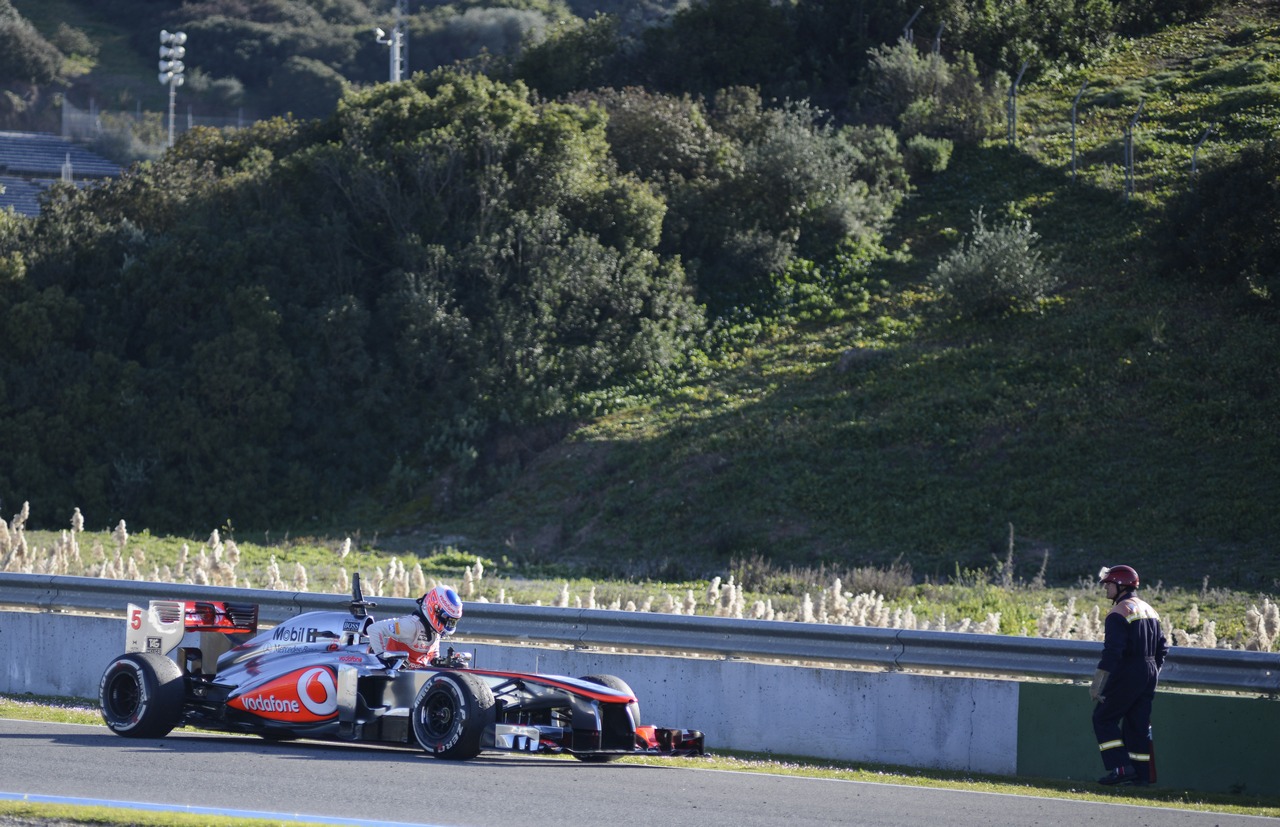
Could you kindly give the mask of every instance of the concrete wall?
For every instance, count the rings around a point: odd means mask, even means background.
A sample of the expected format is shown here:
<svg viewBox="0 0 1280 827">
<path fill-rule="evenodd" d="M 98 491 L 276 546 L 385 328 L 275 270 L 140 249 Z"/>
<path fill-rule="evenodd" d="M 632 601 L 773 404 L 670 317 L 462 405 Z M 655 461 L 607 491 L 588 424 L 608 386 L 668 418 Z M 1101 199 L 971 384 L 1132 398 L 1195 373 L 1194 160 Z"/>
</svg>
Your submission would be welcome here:
<svg viewBox="0 0 1280 827">
<path fill-rule="evenodd" d="M 108 663 L 124 650 L 124 620 L 120 618 L 102 618 L 50 613 L 0 611 L 0 692 L 10 694 L 28 693 L 64 697 L 97 698 L 99 680 Z"/>
</svg>

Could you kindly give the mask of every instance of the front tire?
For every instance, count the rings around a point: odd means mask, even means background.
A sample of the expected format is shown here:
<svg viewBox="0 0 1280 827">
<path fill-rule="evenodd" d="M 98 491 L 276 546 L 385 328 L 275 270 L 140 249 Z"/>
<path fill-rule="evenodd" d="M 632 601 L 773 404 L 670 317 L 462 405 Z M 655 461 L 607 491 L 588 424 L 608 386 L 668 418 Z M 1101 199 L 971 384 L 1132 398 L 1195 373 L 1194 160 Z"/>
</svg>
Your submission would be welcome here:
<svg viewBox="0 0 1280 827">
<path fill-rule="evenodd" d="M 450 760 L 467 760 L 480 754 L 483 734 L 493 727 L 496 717 L 495 702 L 489 686 L 472 674 L 456 673 L 435 673 L 420 689 L 411 711 L 412 733 L 422 749 L 438 758 Z"/>
<path fill-rule="evenodd" d="M 579 680 L 595 683 L 630 695 L 634 698 L 635 694 L 628 684 L 620 678 L 612 675 L 603 674 L 583 676 Z M 623 755 L 613 754 L 573 754 L 576 759 L 588 763 L 608 763 L 620 759 Z M 626 705 L 631 715 L 633 726 L 640 726 L 641 722 L 640 711 L 638 701 L 634 700 Z"/>
<path fill-rule="evenodd" d="M 166 657 L 153 653 L 133 653 L 119 656 L 108 665 L 101 679 L 99 694 L 101 712 L 105 723 L 113 732 L 124 737 L 157 738 L 167 735 L 182 719 L 185 692 L 184 680 L 176 664 Z"/>
</svg>

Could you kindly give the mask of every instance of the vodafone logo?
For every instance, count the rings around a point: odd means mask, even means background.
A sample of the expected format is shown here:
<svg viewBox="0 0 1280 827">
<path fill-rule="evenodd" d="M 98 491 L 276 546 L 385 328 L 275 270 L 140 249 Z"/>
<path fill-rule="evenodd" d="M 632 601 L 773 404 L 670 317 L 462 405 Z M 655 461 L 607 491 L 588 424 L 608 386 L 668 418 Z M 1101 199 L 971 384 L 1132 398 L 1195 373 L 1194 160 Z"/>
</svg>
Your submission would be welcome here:
<svg viewBox="0 0 1280 827">
<path fill-rule="evenodd" d="M 337 709 L 337 694 L 333 676 L 329 669 L 322 667 L 315 667 L 305 671 L 298 677 L 297 690 L 299 701 L 314 715 L 323 717 L 333 714 Z"/>
<path fill-rule="evenodd" d="M 243 701 L 245 708 L 252 711 L 265 712 L 299 712 L 299 706 L 297 702 L 286 699 L 278 699 L 273 695 L 265 697 L 261 695 L 247 696 Z"/>
<path fill-rule="evenodd" d="M 304 723 L 324 720 L 335 715 L 338 707 L 336 685 L 333 671 L 326 667 L 310 667 L 282 675 L 250 692 L 229 701 L 229 705 L 271 719 Z"/>
</svg>

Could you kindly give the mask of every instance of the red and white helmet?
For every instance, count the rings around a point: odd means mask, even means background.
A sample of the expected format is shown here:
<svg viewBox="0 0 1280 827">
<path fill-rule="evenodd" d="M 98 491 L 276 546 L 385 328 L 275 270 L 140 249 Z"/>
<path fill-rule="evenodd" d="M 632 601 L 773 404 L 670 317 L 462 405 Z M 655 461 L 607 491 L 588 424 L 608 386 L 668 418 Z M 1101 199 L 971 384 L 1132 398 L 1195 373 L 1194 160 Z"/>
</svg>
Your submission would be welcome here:
<svg viewBox="0 0 1280 827">
<path fill-rule="evenodd" d="M 437 586 L 417 600 L 421 615 L 427 624 L 441 637 L 452 635 L 463 612 L 462 602 L 453 588 L 445 586 Z"/>
<path fill-rule="evenodd" d="M 1100 583 L 1113 583 L 1122 588 L 1137 588 L 1139 584 L 1139 576 L 1135 569 L 1125 564 L 1112 567 L 1103 567 L 1100 571 L 1098 577 Z"/>
</svg>

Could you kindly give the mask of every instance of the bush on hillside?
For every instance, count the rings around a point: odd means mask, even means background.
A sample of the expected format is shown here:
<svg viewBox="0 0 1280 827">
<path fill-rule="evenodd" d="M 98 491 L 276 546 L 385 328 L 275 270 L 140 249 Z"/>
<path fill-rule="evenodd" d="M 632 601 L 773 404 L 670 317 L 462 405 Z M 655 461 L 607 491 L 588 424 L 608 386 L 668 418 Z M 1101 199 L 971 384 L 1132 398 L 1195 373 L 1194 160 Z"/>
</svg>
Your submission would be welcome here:
<svg viewBox="0 0 1280 827">
<path fill-rule="evenodd" d="M 1168 225 L 1171 242 L 1168 248 L 1172 268 L 1207 284 L 1237 286 L 1273 307 L 1280 306 L 1280 204 L 1280 139 L 1249 144 L 1239 154 L 1219 163 L 1207 165 L 1200 173 L 1193 189 L 1184 194 L 1172 205 Z"/>
<path fill-rule="evenodd" d="M 721 91 L 709 106 L 691 96 L 668 96 L 632 87 L 575 96 L 574 100 L 602 104 L 609 116 L 605 131 L 621 169 L 655 185 L 669 207 L 662 229 L 662 251 L 680 257 L 695 276 L 700 296 L 715 314 L 746 307 L 758 314 L 771 314 L 787 303 L 777 292 L 775 279 L 796 255 L 813 262 L 827 262 L 846 244 L 872 244 L 903 196 L 907 183 L 897 139 L 886 128 L 836 128 L 825 121 L 824 114 L 804 103 L 768 107 L 755 90 L 736 88 Z"/>
<path fill-rule="evenodd" d="M 409 72 L 426 71 L 438 66 L 451 66 L 483 55 L 513 57 L 519 54 L 524 44 L 541 41 L 554 21 L 548 13 L 532 9 L 504 8 L 469 8 L 460 12 L 453 7 L 447 6 L 428 15 L 416 17 L 410 31 Z"/>
<path fill-rule="evenodd" d="M 636 86 L 619 90 L 607 88 L 572 96 L 570 100 L 585 105 L 601 105 L 609 115 L 606 130 L 612 154 L 622 171 L 657 183 L 669 193 L 678 185 L 710 176 L 727 158 L 733 147 L 730 138 L 712 129 L 703 103 L 688 96 L 675 96 L 655 93 Z"/>
<path fill-rule="evenodd" d="M 320 61 L 294 56 L 286 59 L 270 76 L 271 96 L 275 108 L 302 118 L 319 118 L 332 114 L 348 83 L 341 75 Z"/>
<path fill-rule="evenodd" d="M 104 112 L 98 117 L 104 129 L 88 145 L 93 151 L 123 166 L 142 160 L 156 160 L 164 153 L 167 143 L 167 126 L 160 113 L 148 112 L 139 120 L 116 113 Z"/>
<path fill-rule="evenodd" d="M 933 138 L 922 135 L 914 135 L 904 143 L 905 152 L 904 156 L 907 169 L 912 177 L 933 175 L 945 171 L 950 161 L 954 145 L 951 140 L 944 138 Z"/>
<path fill-rule="evenodd" d="M 901 37 L 895 44 L 870 49 L 867 68 L 868 78 L 868 90 L 892 118 L 897 118 L 915 101 L 924 98 L 933 99 L 951 84 L 950 65 L 940 54 L 922 51 L 912 42 Z"/>
<path fill-rule="evenodd" d="M 514 62 L 512 69 L 513 76 L 522 80 L 547 97 L 554 98 L 576 91 L 610 86 L 618 69 L 618 56 L 621 45 L 618 24 L 614 17 L 598 16 L 586 22 L 572 21 L 556 26 L 541 41 L 528 45 Z"/>
<path fill-rule="evenodd" d="M 86 58 L 96 58 L 100 50 L 99 45 L 92 40 L 86 32 L 78 28 L 71 26 L 64 22 L 60 22 L 50 40 L 57 49 L 65 55 Z"/>
<path fill-rule="evenodd" d="M 974 227 L 972 235 L 955 251 L 941 261 L 929 281 L 948 298 L 960 313 L 975 318 L 993 318 L 1017 311 L 1032 309 L 1056 287 L 1058 280 L 1037 246 L 1039 235 L 1032 230 L 1029 221 L 1010 223 L 988 229 L 981 208 L 973 215 Z"/>
<path fill-rule="evenodd" d="M 794 61 L 797 50 L 787 5 L 764 0 L 705 0 L 680 8 L 666 26 L 651 28 L 641 35 L 643 45 L 635 59 L 633 82 L 668 92 L 689 92 L 710 96 L 722 89 L 737 86 L 757 87 L 775 83 L 786 65 Z"/>
<path fill-rule="evenodd" d="M 573 13 L 582 19 L 591 20 L 599 16 L 607 16 L 616 20 L 623 33 L 630 35 L 640 32 L 649 27 L 665 23 L 681 7 L 687 4 L 687 0 L 567 0 L 568 6 Z"/>
<path fill-rule="evenodd" d="M 901 38 L 896 44 L 872 49 L 869 53 L 866 84 L 872 112 L 885 121 L 896 124 L 903 136 L 927 135 L 974 142 L 989 136 L 1002 119 L 1002 99 L 1009 80 L 1000 72 L 984 83 L 970 54 L 961 51 L 952 61 L 939 54 L 921 52 L 914 43 Z"/>
<path fill-rule="evenodd" d="M 200 68 L 214 77 L 234 77 L 253 93 L 266 97 L 273 75 L 283 63 L 291 58 L 304 58 L 318 61 L 352 82 L 386 78 L 386 49 L 377 45 L 369 35 L 357 40 L 350 29 L 326 26 L 315 20 L 303 25 L 297 22 L 270 23 L 235 17 L 209 16 L 175 20 L 171 27 L 181 29 L 189 35 L 188 52 L 193 62 L 198 51 Z"/>
<path fill-rule="evenodd" d="M 240 106 L 244 101 L 245 89 L 243 83 L 234 77 L 224 78 L 214 78 L 196 67 L 186 73 L 186 93 L 225 108 Z"/>
<path fill-rule="evenodd" d="M 0 86 L 16 82 L 26 84 L 48 84 L 60 75 L 64 59 L 62 53 L 43 37 L 30 23 L 15 10 L 8 0 L 0 0 Z"/>
</svg>

